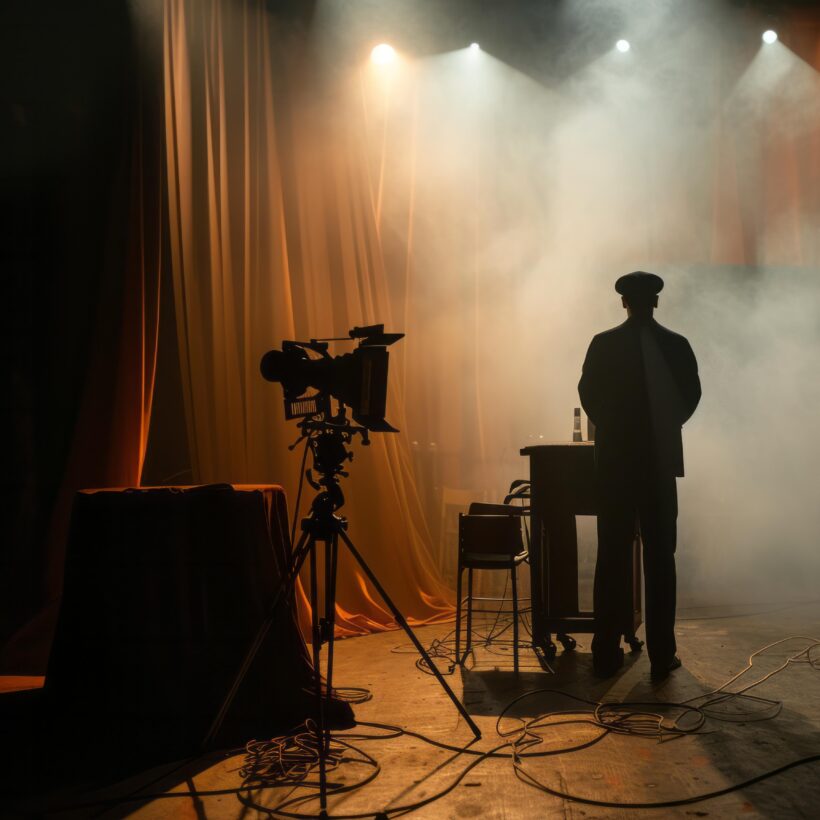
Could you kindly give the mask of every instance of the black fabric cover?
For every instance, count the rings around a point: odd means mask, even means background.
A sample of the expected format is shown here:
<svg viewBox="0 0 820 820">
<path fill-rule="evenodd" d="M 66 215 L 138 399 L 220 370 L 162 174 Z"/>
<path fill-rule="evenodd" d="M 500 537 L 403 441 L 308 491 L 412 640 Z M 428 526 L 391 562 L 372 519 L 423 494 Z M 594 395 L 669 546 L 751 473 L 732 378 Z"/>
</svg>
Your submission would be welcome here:
<svg viewBox="0 0 820 820">
<path fill-rule="evenodd" d="M 281 488 L 216 486 L 81 492 L 76 498 L 68 547 L 63 600 L 45 684 L 47 715 L 54 731 L 129 765 L 196 754 L 275 593 L 289 551 L 285 497 Z M 282 606 L 230 710 L 216 743 L 224 747 L 286 731 L 312 715 L 313 700 L 304 690 L 310 686 L 311 665 L 292 610 Z M 352 714 L 347 706 L 339 705 L 334 722 L 349 723 Z"/>
</svg>

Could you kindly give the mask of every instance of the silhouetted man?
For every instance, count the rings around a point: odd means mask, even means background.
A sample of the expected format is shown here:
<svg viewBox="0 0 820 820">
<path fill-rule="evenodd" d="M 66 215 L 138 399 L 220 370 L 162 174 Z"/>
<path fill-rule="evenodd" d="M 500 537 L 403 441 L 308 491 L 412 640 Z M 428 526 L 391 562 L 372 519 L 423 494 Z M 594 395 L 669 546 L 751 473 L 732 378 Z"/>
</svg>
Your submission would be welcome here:
<svg viewBox="0 0 820 820">
<path fill-rule="evenodd" d="M 638 271 L 620 277 L 615 285 L 629 318 L 620 326 L 594 336 L 589 347 L 578 388 L 582 406 L 596 428 L 595 456 L 598 499 L 598 552 L 594 584 L 595 632 L 592 645 L 595 674 L 609 677 L 623 664 L 620 636 L 631 631 L 632 603 L 631 557 L 634 535 L 639 531 L 643 542 L 646 639 L 653 680 L 662 680 L 679 665 L 674 632 L 676 597 L 675 561 L 677 505 L 676 476 L 683 476 L 681 426 L 693 414 L 701 395 L 696 359 L 687 339 L 659 325 L 652 317 L 664 281 L 654 274 Z"/>
</svg>

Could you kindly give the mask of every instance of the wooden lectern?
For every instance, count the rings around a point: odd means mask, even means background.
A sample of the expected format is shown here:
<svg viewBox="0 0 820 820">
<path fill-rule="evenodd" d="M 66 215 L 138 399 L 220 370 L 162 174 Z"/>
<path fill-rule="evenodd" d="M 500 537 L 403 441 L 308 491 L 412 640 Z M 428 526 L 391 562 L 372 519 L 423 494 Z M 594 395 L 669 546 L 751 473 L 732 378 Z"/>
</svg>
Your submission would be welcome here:
<svg viewBox="0 0 820 820">
<path fill-rule="evenodd" d="M 550 635 L 555 632 L 566 648 L 574 647 L 574 641 L 565 639 L 570 632 L 594 632 L 593 612 L 579 611 L 578 576 L 578 553 L 576 515 L 597 515 L 594 478 L 594 442 L 577 442 L 540 445 L 524 448 L 519 452 L 530 459 L 531 507 L 531 531 L 530 556 L 533 646 L 542 649 L 550 660 L 557 650 Z M 632 635 L 625 636 L 634 650 L 641 647 L 633 633 L 642 622 L 640 541 L 637 537 L 633 549 Z"/>
</svg>

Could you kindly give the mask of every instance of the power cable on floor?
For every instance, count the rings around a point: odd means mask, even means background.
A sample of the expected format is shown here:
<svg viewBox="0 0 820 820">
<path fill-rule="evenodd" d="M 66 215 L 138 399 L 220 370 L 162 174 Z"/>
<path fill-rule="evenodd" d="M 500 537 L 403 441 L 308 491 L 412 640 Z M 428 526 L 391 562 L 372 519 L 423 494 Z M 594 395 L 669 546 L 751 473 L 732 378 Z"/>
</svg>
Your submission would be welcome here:
<svg viewBox="0 0 820 820">
<path fill-rule="evenodd" d="M 807 664 L 811 669 L 820 670 L 820 639 L 806 636 L 791 636 L 770 643 L 752 653 L 745 668 L 715 689 L 684 702 L 593 702 L 556 689 L 541 689 L 524 693 L 508 703 L 496 720 L 496 732 L 505 742 L 485 751 L 447 744 L 424 735 L 385 724 L 363 722 L 359 725 L 383 730 L 379 735 L 355 733 L 333 734 L 328 770 L 336 771 L 344 764 L 368 766 L 372 771 L 354 784 L 333 783 L 333 794 L 353 791 L 372 781 L 379 773 L 379 762 L 351 742 L 383 741 L 407 735 L 456 754 L 475 757 L 444 789 L 421 800 L 368 813 L 326 815 L 331 820 L 363 820 L 370 817 L 398 816 L 425 806 L 450 793 L 470 771 L 486 759 L 503 757 L 511 761 L 517 778 L 528 785 L 559 798 L 592 806 L 632 809 L 668 808 L 706 801 L 754 785 L 796 767 L 820 761 L 820 754 L 808 755 L 719 790 L 665 801 L 605 801 L 557 789 L 538 780 L 525 766 L 525 760 L 585 750 L 610 734 L 653 738 L 662 741 L 699 734 L 707 719 L 721 720 L 732 719 L 711 709 L 714 705 L 737 699 L 777 704 L 781 702 L 747 694 L 750 690 L 768 681 L 793 664 Z M 319 761 L 314 728 L 308 723 L 302 733 L 266 741 L 252 741 L 245 749 L 242 786 L 233 789 L 201 790 L 152 794 L 145 793 L 49 809 L 58 812 L 157 799 L 235 794 L 244 805 L 273 817 L 311 818 L 317 815 L 291 810 L 316 799 L 316 781 L 310 779 Z M 774 647 L 796 640 L 810 641 L 772 671 L 732 692 L 726 690 L 754 667 L 755 659 Z M 564 696 L 587 708 L 551 711 L 526 720 L 506 715 L 521 700 L 546 693 Z M 569 724 L 589 725 L 599 731 L 593 738 L 571 747 L 538 750 L 543 738 L 536 730 Z M 253 792 L 284 785 L 310 789 L 312 793 L 292 796 L 275 807 L 260 805 L 253 797 Z M 512 728 L 501 727 L 505 719 L 519 722 Z M 771 719 L 772 714 L 757 719 Z M 694 702 L 706 699 L 700 706 Z"/>
</svg>

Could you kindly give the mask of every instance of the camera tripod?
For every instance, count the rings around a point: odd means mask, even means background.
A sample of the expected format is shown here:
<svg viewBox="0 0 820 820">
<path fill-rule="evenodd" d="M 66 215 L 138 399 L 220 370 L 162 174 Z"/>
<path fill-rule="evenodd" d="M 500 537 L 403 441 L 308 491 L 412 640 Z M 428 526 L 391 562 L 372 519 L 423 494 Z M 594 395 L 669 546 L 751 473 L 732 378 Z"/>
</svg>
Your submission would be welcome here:
<svg viewBox="0 0 820 820">
<path fill-rule="evenodd" d="M 312 644 L 313 680 L 316 703 L 315 731 L 319 760 L 320 816 L 326 816 L 328 790 L 326 764 L 331 736 L 327 718 L 333 695 L 333 678 L 336 582 L 340 541 L 344 544 L 391 612 L 396 622 L 405 632 L 477 739 L 481 737 L 480 731 L 374 573 L 347 534 L 347 520 L 336 513 L 345 502 L 338 477 L 349 475 L 341 468 L 344 462 L 354 457 L 346 446 L 356 434 L 361 435 L 363 444 L 369 444 L 367 428 L 348 424 L 343 408 L 332 419 L 311 417 L 299 422 L 302 434 L 293 447 L 306 439 L 313 459 L 313 468 L 319 476 L 316 482 L 310 469 L 305 474 L 308 481 L 318 492 L 312 503 L 309 515 L 301 521 L 301 535 L 291 555 L 291 566 L 276 591 L 267 616 L 248 651 L 228 693 L 203 742 L 207 746 L 214 740 L 236 694 L 271 625 L 281 602 L 291 600 L 295 585 L 304 564 L 308 562 Z M 320 542 L 324 545 L 324 587 L 323 616 L 319 615 L 318 546 Z M 324 684 L 321 673 L 321 645 L 328 644 Z"/>
</svg>

